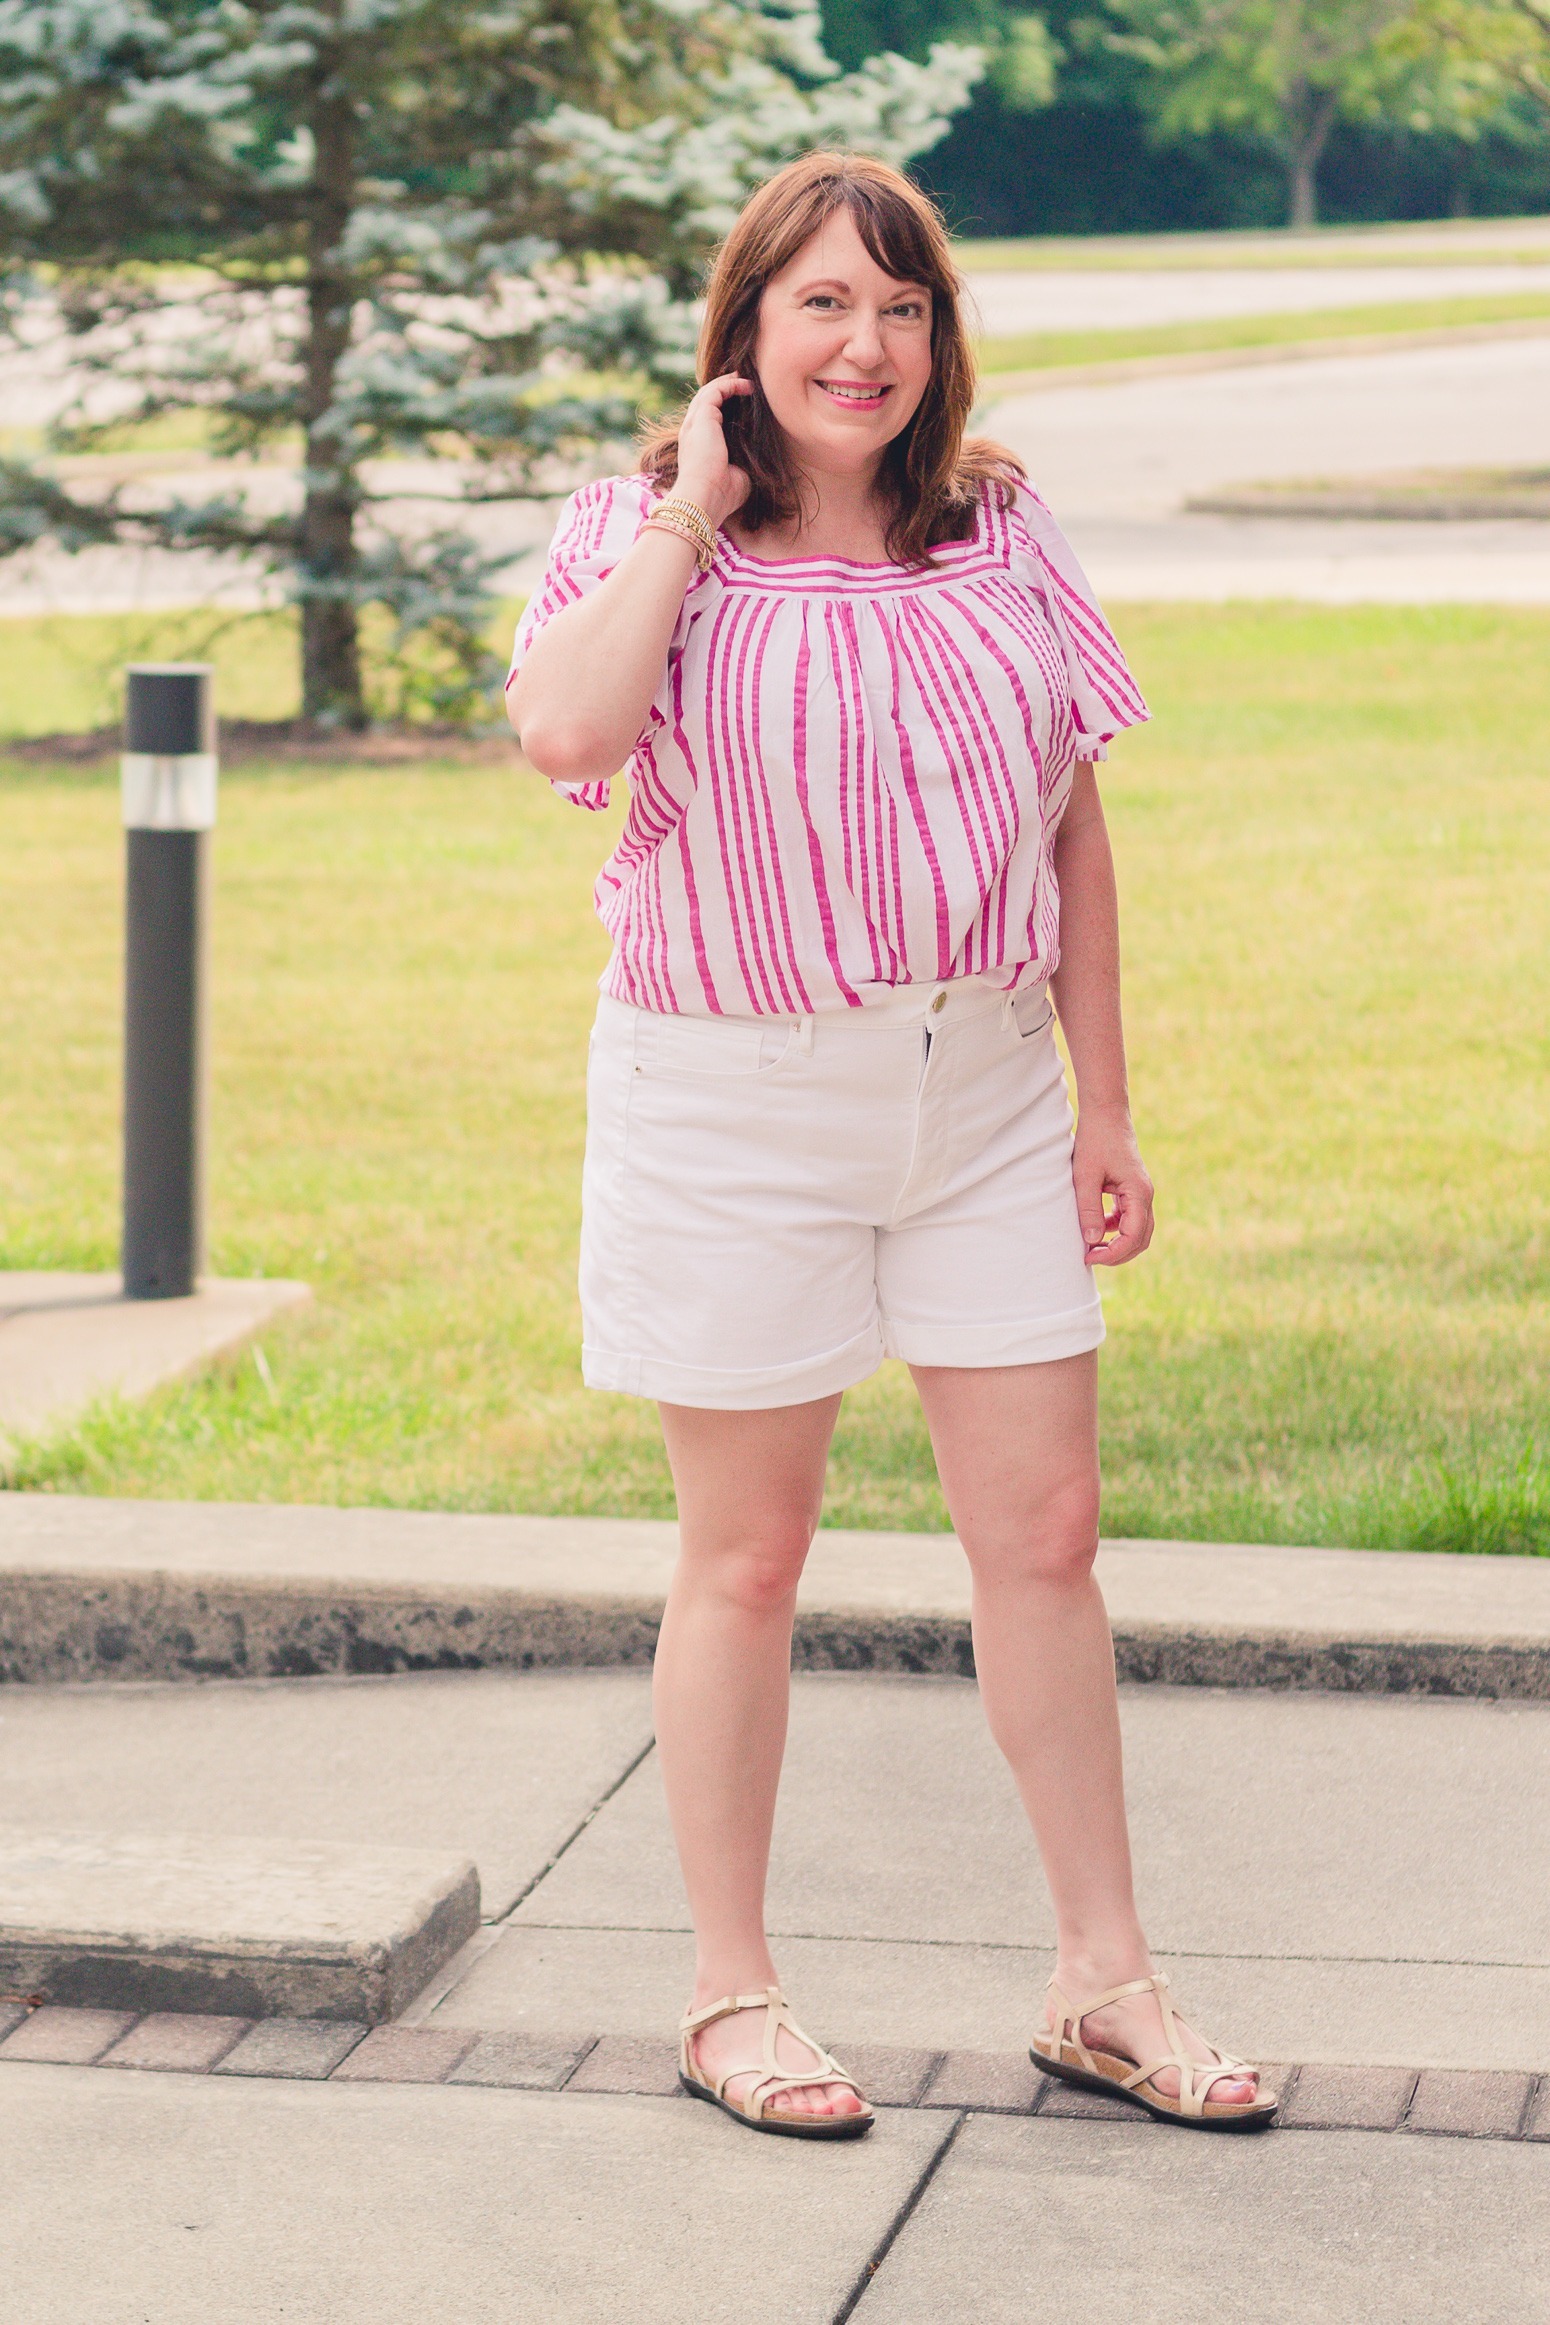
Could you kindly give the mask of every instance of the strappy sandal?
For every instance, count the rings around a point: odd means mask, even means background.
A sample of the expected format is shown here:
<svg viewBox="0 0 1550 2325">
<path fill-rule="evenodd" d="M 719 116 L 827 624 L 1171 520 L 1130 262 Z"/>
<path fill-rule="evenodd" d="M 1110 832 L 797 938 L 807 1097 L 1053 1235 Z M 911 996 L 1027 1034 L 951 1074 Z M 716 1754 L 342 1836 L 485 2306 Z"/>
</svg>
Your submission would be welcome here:
<svg viewBox="0 0 1550 2325">
<path fill-rule="evenodd" d="M 718 2106 L 737 2121 L 757 2131 L 801 2138 L 834 2139 L 862 2137 L 876 2120 L 870 2108 L 840 2116 L 799 2115 L 789 2109 L 770 2111 L 769 2102 L 783 2091 L 820 2083 L 841 2082 L 860 2095 L 858 2084 L 795 2021 L 780 1989 L 773 1986 L 751 1995 L 729 1995 L 699 2010 L 686 2013 L 680 2024 L 679 2084 L 689 2095 Z M 766 2012 L 760 2065 L 735 2066 L 711 2083 L 700 2073 L 693 2049 L 693 2036 L 712 2023 L 738 2011 L 762 2007 Z M 776 2060 L 776 2041 L 782 2026 L 815 2054 L 816 2064 L 800 2073 L 785 2073 Z M 724 2096 L 728 2082 L 751 2073 L 758 2078 L 740 2102 Z"/>
<path fill-rule="evenodd" d="M 1213 2102 L 1209 2093 L 1218 2080 L 1257 2071 L 1216 2048 L 1209 2064 L 1187 2057 L 1163 1972 L 1110 1988 L 1077 2009 L 1050 1981 L 1051 2026 L 1030 2043 L 1030 2059 L 1045 2073 L 1069 2083 L 1128 2100 L 1160 2120 L 1213 2130 L 1253 2129 L 1269 2126 L 1279 2105 L 1279 2094 L 1259 2091 L 1251 2102 Z M 1126 1997 L 1156 1993 L 1170 2049 L 1146 2066 L 1120 2054 L 1090 2050 L 1081 2037 L 1084 2017 Z M 1179 2095 L 1170 2097 L 1156 2087 L 1155 2076 L 1170 2067 L 1179 2075 Z"/>
</svg>

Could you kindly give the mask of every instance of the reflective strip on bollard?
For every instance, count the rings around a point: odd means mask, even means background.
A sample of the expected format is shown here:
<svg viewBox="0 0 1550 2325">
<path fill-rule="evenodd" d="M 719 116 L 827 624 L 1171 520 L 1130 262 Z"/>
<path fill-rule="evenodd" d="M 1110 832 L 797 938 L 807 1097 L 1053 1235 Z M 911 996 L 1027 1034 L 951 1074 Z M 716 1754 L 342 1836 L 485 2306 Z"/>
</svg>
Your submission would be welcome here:
<svg viewBox="0 0 1550 2325">
<path fill-rule="evenodd" d="M 213 752 L 168 755 L 125 751 L 121 756 L 122 823 L 126 829 L 167 830 L 208 830 L 216 824 L 217 758 Z"/>
</svg>

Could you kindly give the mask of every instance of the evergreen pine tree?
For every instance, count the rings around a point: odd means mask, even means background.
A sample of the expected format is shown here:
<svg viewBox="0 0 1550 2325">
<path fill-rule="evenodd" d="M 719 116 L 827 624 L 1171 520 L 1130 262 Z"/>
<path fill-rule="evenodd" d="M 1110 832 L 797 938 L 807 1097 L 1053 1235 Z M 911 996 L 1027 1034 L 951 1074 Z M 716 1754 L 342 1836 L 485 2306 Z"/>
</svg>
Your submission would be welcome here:
<svg viewBox="0 0 1550 2325">
<path fill-rule="evenodd" d="M 486 674 L 481 636 L 489 577 L 506 556 L 475 541 L 456 509 L 551 493 L 633 425 L 640 402 L 674 395 L 692 372 L 692 293 L 706 252 L 755 182 L 806 146 L 845 143 L 901 161 L 939 138 L 981 69 L 975 49 L 940 43 L 924 65 L 884 55 L 845 75 L 825 55 L 809 0 L 0 0 L 0 215 L 10 327 L 40 354 L 50 331 L 67 338 L 72 396 L 50 429 L 49 453 L 89 452 L 114 431 L 194 411 L 220 456 L 298 448 L 301 479 L 279 506 L 241 471 L 206 500 L 156 497 L 144 484 L 97 492 L 41 462 L 0 462 L 0 555 L 46 539 L 73 551 L 99 542 L 238 552 L 285 580 L 300 609 L 303 713 L 309 721 L 353 727 L 365 722 L 359 616 L 374 603 L 435 646 L 442 710 L 471 699 Z M 377 463 L 422 460 L 455 504 L 444 523 L 416 521 Z"/>
</svg>

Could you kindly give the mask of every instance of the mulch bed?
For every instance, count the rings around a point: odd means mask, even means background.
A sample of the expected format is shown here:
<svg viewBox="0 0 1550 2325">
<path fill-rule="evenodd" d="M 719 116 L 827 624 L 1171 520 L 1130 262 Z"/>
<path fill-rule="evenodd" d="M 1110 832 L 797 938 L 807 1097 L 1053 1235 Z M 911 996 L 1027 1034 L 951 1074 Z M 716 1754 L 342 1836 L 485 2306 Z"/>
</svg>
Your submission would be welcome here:
<svg viewBox="0 0 1550 2325">
<path fill-rule="evenodd" d="M 219 756 L 224 767 L 274 762 L 398 766 L 430 761 L 478 764 L 511 763 L 515 756 L 514 738 L 507 731 L 483 732 L 427 724 L 378 726 L 361 733 L 312 728 L 299 720 L 257 721 L 222 718 L 219 723 Z M 26 763 L 88 767 L 116 760 L 124 745 L 117 725 L 85 732 L 63 733 L 0 741 L 0 755 Z"/>
</svg>

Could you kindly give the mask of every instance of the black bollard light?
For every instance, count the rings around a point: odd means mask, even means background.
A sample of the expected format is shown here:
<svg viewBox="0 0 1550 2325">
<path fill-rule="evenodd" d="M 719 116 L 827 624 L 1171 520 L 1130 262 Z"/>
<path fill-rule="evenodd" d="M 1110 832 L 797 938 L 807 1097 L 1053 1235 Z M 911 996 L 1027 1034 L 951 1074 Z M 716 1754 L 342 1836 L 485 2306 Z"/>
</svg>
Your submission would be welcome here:
<svg viewBox="0 0 1550 2325">
<path fill-rule="evenodd" d="M 126 911 L 122 1274 L 124 1295 L 132 1299 L 176 1298 L 192 1294 L 203 1261 L 206 966 L 210 832 L 215 820 L 217 777 L 212 669 L 203 664 L 144 664 L 128 668 L 122 780 L 123 821 L 126 831 Z"/>
</svg>

